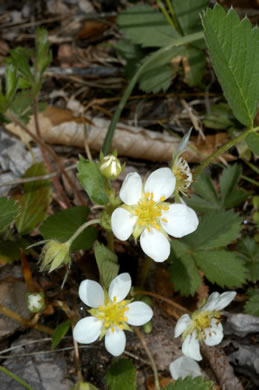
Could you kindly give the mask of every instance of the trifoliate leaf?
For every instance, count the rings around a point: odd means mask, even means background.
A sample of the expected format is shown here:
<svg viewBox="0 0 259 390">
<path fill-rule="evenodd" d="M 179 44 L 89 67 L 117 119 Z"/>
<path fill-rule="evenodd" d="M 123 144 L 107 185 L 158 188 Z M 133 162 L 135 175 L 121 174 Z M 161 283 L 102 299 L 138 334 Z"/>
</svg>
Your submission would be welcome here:
<svg viewBox="0 0 259 390">
<path fill-rule="evenodd" d="M 0 232 L 5 230 L 15 219 L 18 215 L 19 207 L 17 203 L 13 200 L 5 197 L 1 197 L 0 200 Z"/>
<path fill-rule="evenodd" d="M 188 245 L 193 249 L 212 249 L 226 246 L 229 244 L 239 236 L 241 228 L 241 223 L 242 219 L 236 214 L 230 210 L 228 211 L 220 211 L 212 212 L 200 218 L 200 222 L 195 232 L 183 238 L 182 241 Z"/>
<path fill-rule="evenodd" d="M 94 247 L 94 251 L 98 268 L 100 277 L 100 282 L 104 287 L 108 288 L 111 282 L 118 274 L 119 268 L 117 255 L 109 249 L 102 244 L 97 241 L 96 240 Z"/>
<path fill-rule="evenodd" d="M 137 390 L 136 381 L 136 370 L 131 360 L 125 359 L 121 359 L 113 362 L 106 374 L 106 380 L 109 390 Z"/>
<path fill-rule="evenodd" d="M 218 204 L 219 200 L 214 186 L 209 174 L 202 172 L 193 184 L 193 188 L 195 192 L 203 198 L 212 203 Z"/>
<path fill-rule="evenodd" d="M 120 13 L 117 19 L 118 24 L 122 33 L 129 39 L 136 43 L 141 45 L 144 47 L 163 47 L 171 44 L 173 39 L 181 37 L 180 36 L 177 31 L 170 25 L 169 25 L 164 16 L 161 12 L 152 8 L 151 6 L 146 5 L 144 6 L 139 6 L 131 7 L 125 11 Z"/>
<path fill-rule="evenodd" d="M 196 262 L 199 267 L 204 273 L 206 277 L 210 282 L 215 283 L 224 288 L 225 287 L 229 288 L 240 287 L 244 283 L 247 278 L 247 270 L 242 259 L 234 252 L 223 250 L 215 250 L 211 251 L 197 251 L 193 252 L 193 256 Z"/>
<path fill-rule="evenodd" d="M 248 279 L 255 283 L 259 278 L 259 246 L 254 239 L 253 239 L 248 236 L 246 236 L 240 240 L 237 246 L 239 253 L 244 260 L 245 260 L 247 269 L 248 269 L 249 275 Z"/>
<path fill-rule="evenodd" d="M 159 93 L 157 92 L 162 91 L 164 92 L 169 88 L 171 84 L 173 79 L 176 75 L 172 66 L 170 65 L 165 65 L 158 67 L 145 72 L 141 76 L 139 82 L 139 86 L 141 90 L 147 93 Z"/>
<path fill-rule="evenodd" d="M 205 380 L 205 378 L 201 377 L 191 378 L 193 377 L 189 376 L 184 379 L 178 379 L 175 383 L 171 383 L 163 390 L 213 390 L 214 386 L 212 382 L 210 381 Z"/>
<path fill-rule="evenodd" d="M 51 188 L 49 180 L 40 180 L 37 181 L 25 183 L 24 188 L 24 194 L 21 200 L 19 200 L 20 208 L 21 211 L 16 220 L 16 226 L 19 233 L 23 235 L 29 233 L 40 223 L 47 217 L 48 207 L 51 200 Z M 47 174 L 47 171 L 43 163 L 36 163 L 31 166 L 26 172 L 24 176 L 25 178 L 37 176 L 41 176 Z"/>
<path fill-rule="evenodd" d="M 224 94 L 236 117 L 244 126 L 252 126 L 256 112 L 259 99 L 259 85 L 258 81 L 259 75 L 259 31 L 257 27 L 253 28 L 247 17 L 240 22 L 238 15 L 232 8 L 226 13 L 220 5 L 216 4 L 213 10 L 208 8 L 202 19 L 205 37 L 211 59 L 217 76 L 223 90 Z"/>
<path fill-rule="evenodd" d="M 97 164 L 93 161 L 89 161 L 80 156 L 80 160 L 77 165 L 78 173 L 78 177 L 82 186 L 88 194 L 90 198 L 93 203 L 101 204 L 105 204 L 109 201 L 105 189 L 105 177 L 101 173 Z"/>
<path fill-rule="evenodd" d="M 56 240 L 60 242 L 64 242 L 70 239 L 71 237 L 81 225 L 87 221 L 87 217 L 89 212 L 89 208 L 84 206 L 75 206 L 68 209 L 60 211 L 48 217 L 43 223 L 40 228 L 40 232 L 45 240 Z M 93 244 L 97 237 L 97 232 L 94 227 L 90 226 L 83 231 L 73 242 L 71 246 L 71 252 L 83 249 L 83 250 L 87 250 L 92 247 Z"/>
<path fill-rule="evenodd" d="M 259 134 L 257 133 L 251 133 L 253 134 L 249 134 L 246 138 L 246 142 L 249 148 L 255 155 L 259 156 Z"/>
<path fill-rule="evenodd" d="M 244 312 L 247 314 L 255 316 L 259 316 L 259 289 L 249 289 L 248 292 L 248 299 L 246 303 L 244 308 Z"/>
<path fill-rule="evenodd" d="M 193 295 L 197 291 L 200 286 L 201 282 L 201 278 L 198 270 L 192 256 L 187 252 L 189 247 L 187 247 L 179 241 L 173 240 L 171 241 L 172 253 L 170 257 L 173 259 L 173 263 L 169 266 L 170 279 L 173 284 L 175 290 L 180 292 L 184 296 Z"/>
</svg>

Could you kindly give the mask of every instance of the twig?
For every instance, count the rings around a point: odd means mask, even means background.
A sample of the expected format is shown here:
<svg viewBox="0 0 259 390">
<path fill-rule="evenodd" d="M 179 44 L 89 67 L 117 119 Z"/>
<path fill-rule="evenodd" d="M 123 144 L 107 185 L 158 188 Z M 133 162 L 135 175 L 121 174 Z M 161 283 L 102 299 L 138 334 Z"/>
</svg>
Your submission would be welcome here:
<svg viewBox="0 0 259 390">
<path fill-rule="evenodd" d="M 6 114 L 7 117 L 17 125 L 23 129 L 34 141 L 35 142 L 42 146 L 52 157 L 55 162 L 62 173 L 66 178 L 68 182 L 74 190 L 78 198 L 82 205 L 86 205 L 86 203 L 81 194 L 78 190 L 73 184 L 71 179 L 67 173 L 64 169 L 63 164 L 61 164 L 56 154 L 52 148 L 48 146 L 45 142 L 32 132 L 21 122 L 10 112 L 8 111 Z"/>
<path fill-rule="evenodd" d="M 52 180 L 57 190 L 63 199 L 64 203 L 60 203 L 63 208 L 69 208 L 71 205 L 70 201 L 64 191 L 57 177 L 55 175 L 52 179 Z M 38 103 L 37 96 L 35 96 L 33 100 L 33 105 L 34 121 L 35 125 L 36 133 L 39 139 L 42 139 L 41 134 L 39 123 L 38 112 Z M 42 156 L 46 166 L 49 173 L 53 173 L 53 169 L 47 152 L 44 147 L 40 145 Z"/>
<path fill-rule="evenodd" d="M 62 174 L 62 172 L 61 171 L 57 171 L 49 174 L 39 176 L 35 176 L 26 178 L 22 178 L 9 181 L 8 182 L 0 183 L 0 187 L 7 186 L 17 185 L 30 182 L 45 180 L 58 175 Z M 70 166 L 65 168 L 63 168 L 67 171 L 75 169 L 77 166 L 77 164 L 74 164 Z"/>
</svg>

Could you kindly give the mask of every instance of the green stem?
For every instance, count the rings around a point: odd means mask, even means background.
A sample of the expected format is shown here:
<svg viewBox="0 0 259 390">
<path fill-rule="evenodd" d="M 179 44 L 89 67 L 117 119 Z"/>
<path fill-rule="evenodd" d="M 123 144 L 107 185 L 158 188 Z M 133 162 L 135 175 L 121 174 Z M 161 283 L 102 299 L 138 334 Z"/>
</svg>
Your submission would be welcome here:
<svg viewBox="0 0 259 390">
<path fill-rule="evenodd" d="M 155 390 L 160 390 L 160 386 L 158 373 L 156 365 L 152 355 L 142 334 L 138 328 L 134 326 L 135 327 L 133 327 L 136 334 L 144 348 L 147 355 L 150 361 L 154 376 L 155 384 Z"/>
<path fill-rule="evenodd" d="M 114 252 L 114 237 L 112 231 L 106 231 L 107 242 L 108 246 L 109 249 Z"/>
<path fill-rule="evenodd" d="M 100 223 L 100 220 L 98 219 L 95 219 L 88 221 L 79 227 L 77 230 L 67 242 L 69 245 L 70 247 L 72 243 L 81 233 L 81 232 L 89 226 L 91 225 Z"/>
<path fill-rule="evenodd" d="M 259 126 L 255 128 L 250 128 L 248 129 L 238 136 L 232 139 L 218 149 L 210 156 L 197 167 L 194 174 L 194 177 L 196 177 L 211 163 L 218 157 L 225 153 L 228 150 L 247 137 L 247 135 L 253 132 L 255 132 L 259 130 Z"/>
<path fill-rule="evenodd" d="M 0 371 L 9 376 L 16 381 L 26 388 L 28 390 L 34 390 L 33 387 L 28 384 L 16 375 L 4 367 L 2 366 L 0 366 Z"/>
<path fill-rule="evenodd" d="M 184 34 L 182 29 L 179 23 L 174 10 L 173 7 L 172 1 L 170 0 L 166 0 L 167 5 L 172 17 L 172 20 L 175 28 L 180 34 L 181 35 L 183 36 Z"/>
<path fill-rule="evenodd" d="M 254 185 L 259 187 L 259 182 L 252 179 L 244 175 L 241 175 L 241 179 L 245 180 L 250 183 Z"/>
<path fill-rule="evenodd" d="M 202 39 L 204 36 L 203 32 L 198 32 L 193 34 L 173 40 L 173 43 L 156 51 L 153 55 L 148 57 L 145 61 L 139 68 L 124 91 L 120 101 L 114 114 L 109 127 L 104 141 L 102 150 L 105 156 L 109 153 L 116 125 L 120 117 L 122 111 L 131 93 L 141 74 L 150 63 L 155 60 L 162 57 L 166 53 L 174 47 L 182 46 L 183 45 Z"/>
<path fill-rule="evenodd" d="M 143 287 L 149 271 L 151 266 L 153 262 L 151 258 L 147 256 L 146 255 L 145 261 L 141 269 L 141 270 L 138 283 L 140 287 Z"/>
<path fill-rule="evenodd" d="M 176 29 L 176 27 L 174 23 L 166 9 L 161 1 L 162 0 L 156 0 L 156 1 L 158 5 L 165 17 L 168 23 L 169 24 L 174 28 Z"/>
</svg>

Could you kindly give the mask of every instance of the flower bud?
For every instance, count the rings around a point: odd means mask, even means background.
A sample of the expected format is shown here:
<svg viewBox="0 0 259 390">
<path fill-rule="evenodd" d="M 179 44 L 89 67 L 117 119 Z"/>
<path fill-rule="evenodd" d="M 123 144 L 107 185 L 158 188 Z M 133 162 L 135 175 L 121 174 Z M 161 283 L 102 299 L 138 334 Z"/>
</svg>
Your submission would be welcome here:
<svg viewBox="0 0 259 390">
<path fill-rule="evenodd" d="M 45 307 L 45 301 L 43 292 L 28 292 L 27 295 L 27 307 L 30 312 L 36 313 L 44 309 Z"/>
<path fill-rule="evenodd" d="M 39 262 L 41 263 L 40 270 L 41 271 L 46 271 L 50 272 L 67 264 L 70 262 L 70 257 L 69 253 L 70 245 L 68 242 L 62 243 L 59 242 L 54 240 L 51 240 L 47 242 L 47 243 L 44 247 L 40 256 L 40 258 Z"/>
<path fill-rule="evenodd" d="M 99 167 L 102 174 L 104 176 L 109 179 L 114 179 L 119 176 L 122 171 L 124 167 L 121 164 L 118 158 L 112 154 L 108 154 L 110 155 L 104 156 L 105 157 L 101 158 L 100 165 Z"/>
</svg>

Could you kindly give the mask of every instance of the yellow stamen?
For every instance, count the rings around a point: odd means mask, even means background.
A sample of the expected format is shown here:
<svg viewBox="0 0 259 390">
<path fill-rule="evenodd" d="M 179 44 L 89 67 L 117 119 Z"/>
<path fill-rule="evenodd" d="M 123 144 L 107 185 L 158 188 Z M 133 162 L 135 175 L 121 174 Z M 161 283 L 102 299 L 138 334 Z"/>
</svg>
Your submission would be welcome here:
<svg viewBox="0 0 259 390">
<path fill-rule="evenodd" d="M 161 196 L 163 197 L 160 197 L 160 201 L 162 202 L 166 199 L 165 196 Z"/>
<path fill-rule="evenodd" d="M 166 223 L 169 222 L 164 218 L 162 218 L 162 221 Z"/>
</svg>

